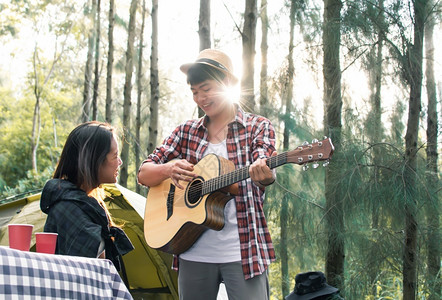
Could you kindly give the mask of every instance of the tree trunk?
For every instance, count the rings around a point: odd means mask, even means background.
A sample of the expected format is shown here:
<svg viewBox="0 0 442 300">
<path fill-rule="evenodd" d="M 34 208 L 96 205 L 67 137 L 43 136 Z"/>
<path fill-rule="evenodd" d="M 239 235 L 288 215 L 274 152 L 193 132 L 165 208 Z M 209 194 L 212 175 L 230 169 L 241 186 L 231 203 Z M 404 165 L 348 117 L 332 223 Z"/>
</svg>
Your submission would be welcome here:
<svg viewBox="0 0 442 300">
<path fill-rule="evenodd" d="M 93 87 L 92 108 L 92 120 L 96 120 L 98 112 L 98 105 L 97 100 L 98 102 L 99 82 L 99 77 L 100 71 L 99 73 L 100 63 L 100 47 L 101 25 L 101 0 L 97 0 L 97 8 L 95 26 L 96 27 L 95 32 L 95 58 L 94 81 Z"/>
<path fill-rule="evenodd" d="M 370 139 L 372 145 L 382 142 L 383 137 L 382 124 L 381 94 L 383 62 L 383 52 L 384 38 L 383 25 L 385 21 L 384 14 L 384 0 L 380 0 L 378 4 L 379 8 L 377 13 L 376 24 L 378 24 L 377 29 L 377 46 L 371 59 L 371 64 L 369 65 L 370 75 L 370 85 L 372 90 L 371 99 L 371 118 L 369 126 L 373 128 Z M 377 237 L 379 225 L 379 203 L 374 200 L 371 204 L 372 209 L 371 213 L 372 225 L 372 240 L 377 242 Z M 377 286 L 376 282 L 380 273 L 380 260 L 373 260 L 372 266 L 369 270 L 370 283 L 372 287 L 372 294 L 375 298 L 377 294 Z M 380 147 L 373 147 L 373 162 L 382 162 L 383 154 Z M 371 244 L 372 257 L 377 257 L 378 250 L 376 242 Z M 373 177 L 378 181 L 381 177 L 381 173 L 379 168 L 375 168 L 373 171 Z"/>
<path fill-rule="evenodd" d="M 210 19 L 210 0 L 200 0 L 200 6 L 199 23 L 199 28 L 198 32 L 199 36 L 199 43 L 200 41 L 199 50 L 201 51 L 205 49 L 211 48 Z M 198 116 L 200 117 L 204 116 L 204 111 L 200 108 L 198 106 Z"/>
<path fill-rule="evenodd" d="M 427 160 L 427 184 L 429 188 L 429 202 L 426 209 L 428 232 L 427 240 L 428 242 L 428 252 L 427 259 L 428 271 L 427 282 L 429 282 L 429 300 L 441 299 L 441 288 L 442 284 L 440 280 L 440 263 L 441 259 L 440 252 L 440 235 L 439 208 L 440 198 L 437 192 L 438 176 L 438 167 L 437 163 L 438 159 L 437 142 L 438 125 L 437 106 L 436 85 L 434 71 L 434 51 L 433 32 L 435 24 L 435 13 L 430 11 L 428 20 L 425 27 L 426 72 L 426 86 L 428 101 L 427 126 L 427 146 L 426 150 Z M 428 7 L 433 8 L 433 1 L 429 1 Z"/>
<path fill-rule="evenodd" d="M 418 228 L 417 217 L 417 201 L 414 189 L 416 184 L 417 152 L 417 147 L 419 124 L 419 118 L 421 110 L 422 63 L 423 59 L 423 46 L 424 24 L 427 0 L 416 0 L 414 3 L 414 44 L 409 47 L 409 65 L 408 72 L 410 87 L 410 94 L 408 112 L 408 119 L 405 140 L 405 161 L 406 165 L 405 172 L 405 186 L 407 190 L 405 202 L 405 236 L 404 249 L 403 272 L 403 299 L 408 300 L 415 299 L 417 286 L 417 232 Z"/>
<path fill-rule="evenodd" d="M 200 41 L 199 50 L 201 51 L 205 49 L 211 48 L 211 40 L 210 11 L 210 0 L 200 0 L 200 6 L 199 23 L 198 21 L 199 27 L 198 33 L 199 35 L 199 43 Z"/>
<path fill-rule="evenodd" d="M 130 14 L 128 30 L 128 37 L 126 57 L 126 63 L 125 72 L 126 76 L 124 88 L 123 118 L 123 125 L 125 137 L 122 144 L 121 158 L 124 163 L 121 168 L 120 179 L 120 184 L 123 186 L 127 186 L 128 173 L 129 157 L 129 147 L 130 143 L 127 140 L 131 133 L 130 126 L 131 104 L 132 79 L 133 71 L 133 62 L 134 48 L 136 13 L 137 8 L 138 4 L 138 0 L 132 0 L 130 8 Z"/>
<path fill-rule="evenodd" d="M 242 55 L 243 65 L 243 69 L 241 81 L 241 100 L 246 109 L 247 110 L 253 112 L 255 108 L 254 91 L 254 67 L 255 49 L 256 35 L 257 13 L 257 0 L 246 0 L 244 16 L 244 25 L 242 35 L 242 41 L 243 51 Z"/>
<path fill-rule="evenodd" d="M 52 115 L 53 134 L 54 138 L 54 147 L 58 148 L 58 138 L 56 124 L 56 119 L 54 115 Z M 57 162 L 53 160 L 52 160 L 55 164 Z M 53 157 L 52 154 L 51 157 Z"/>
<path fill-rule="evenodd" d="M 327 244 L 326 263 L 325 269 L 328 283 L 343 290 L 345 249 L 344 248 L 344 227 L 342 195 L 341 188 L 339 182 L 341 178 L 339 161 L 341 144 L 341 113 L 342 108 L 340 59 L 339 55 L 340 49 L 340 12 L 342 5 L 341 0 L 324 0 L 323 49 L 324 103 L 324 120 L 325 134 L 331 138 L 335 146 L 335 150 L 333 160 L 339 163 L 332 163 L 326 168 L 325 181 L 326 215 Z"/>
<path fill-rule="evenodd" d="M 37 152 L 39 143 L 41 128 L 41 117 L 40 113 L 41 97 L 44 87 L 50 78 L 52 74 L 56 64 L 60 59 L 64 51 L 64 44 L 60 53 L 61 54 L 57 54 L 57 50 L 55 50 L 54 55 L 54 59 L 52 62 L 47 75 L 44 78 L 43 82 L 40 82 L 41 74 L 39 74 L 39 70 L 38 63 L 39 62 L 38 55 L 38 49 L 37 45 L 35 45 L 33 57 L 34 85 L 33 90 L 36 102 L 34 108 L 32 128 L 31 139 L 31 150 L 32 156 L 31 161 L 32 165 L 32 169 L 36 172 L 38 171 L 37 160 Z M 54 48 L 57 49 L 57 47 Z"/>
<path fill-rule="evenodd" d="M 281 289 L 282 295 L 289 295 L 291 286 L 291 281 L 289 276 L 288 251 L 288 240 L 289 242 L 288 233 L 288 204 L 290 196 L 290 193 L 285 193 L 282 198 L 281 202 L 280 217 L 280 249 L 281 273 Z M 288 186 L 288 180 L 289 174 L 284 174 L 280 177 L 282 177 L 281 182 L 284 186 Z"/>
<path fill-rule="evenodd" d="M 147 149 L 149 153 L 153 152 L 157 144 L 158 130 L 159 87 L 158 57 L 158 0 L 152 0 L 152 37 L 151 60 L 151 77 L 150 84 L 151 92 L 150 115 L 149 132 L 148 145 Z"/>
<path fill-rule="evenodd" d="M 268 118 L 270 110 L 268 101 L 267 66 L 268 39 L 268 26 L 269 26 L 267 10 L 267 0 L 261 0 L 261 4 L 260 13 L 262 34 L 261 45 L 261 61 L 260 84 L 260 114 Z"/>
<path fill-rule="evenodd" d="M 290 141 L 290 118 L 292 110 L 293 86 L 294 63 L 293 62 L 294 35 L 295 17 L 295 12 L 296 8 L 295 4 L 295 0 L 291 0 L 290 19 L 290 30 L 288 58 L 288 63 L 287 76 L 283 79 L 286 80 L 285 91 L 285 115 L 284 122 L 283 145 L 284 152 L 289 149 Z M 291 285 L 291 281 L 289 276 L 288 257 L 288 209 L 289 211 L 288 204 L 290 194 L 286 193 L 282 200 L 280 213 L 281 239 L 280 251 L 281 269 L 281 276 L 282 278 L 281 283 L 282 295 L 287 295 L 290 293 Z M 287 185 L 289 181 L 288 174 L 283 174 L 283 183 Z"/>
<path fill-rule="evenodd" d="M 140 154 L 140 142 L 141 120 L 141 103 L 143 91 L 143 77 L 143 66 L 144 34 L 146 11 L 146 5 L 145 0 L 143 0 L 142 15 L 142 21 L 140 33 L 139 50 L 138 64 L 137 81 L 137 98 L 136 119 L 136 123 L 135 128 L 136 136 L 134 144 L 135 160 L 135 169 L 137 170 L 141 163 Z M 137 181 L 136 176 L 135 178 L 136 193 L 140 193 L 141 188 Z"/>
<path fill-rule="evenodd" d="M 109 12 L 108 43 L 108 56 L 107 65 L 106 88 L 106 95 L 105 114 L 105 118 L 106 122 L 112 124 L 112 101 L 113 103 L 112 94 L 112 77 L 113 71 L 114 53 L 113 34 L 115 19 L 115 12 L 114 14 L 115 6 L 115 0 L 110 0 L 109 5 Z"/>
<path fill-rule="evenodd" d="M 35 95 L 36 97 L 36 102 L 34 107 L 33 120 L 32 132 L 31 139 L 32 164 L 32 169 L 36 172 L 38 171 L 37 162 L 37 151 L 39 142 L 40 134 L 41 123 L 40 112 L 40 99 L 39 95 Z"/>
<path fill-rule="evenodd" d="M 374 127 L 374 134 L 373 138 L 372 143 L 380 142 L 382 139 L 382 122 L 381 118 L 382 114 L 381 103 L 381 91 L 382 79 L 383 45 L 384 41 L 383 40 L 384 33 L 380 27 L 378 31 L 377 49 L 376 52 L 375 65 L 373 66 L 374 72 L 374 93 L 372 96 L 372 103 L 374 119 L 373 125 Z M 379 12 L 378 21 L 380 24 L 384 24 L 384 0 L 379 0 Z M 375 161 L 382 155 L 378 152 L 375 152 Z M 375 151 L 379 149 L 377 146 Z"/>
<path fill-rule="evenodd" d="M 90 120 L 91 93 L 92 81 L 92 70 L 93 58 L 94 44 L 95 24 L 96 4 L 97 6 L 96 0 L 92 0 L 92 5 L 91 10 L 89 13 L 89 17 L 92 21 L 93 26 L 90 29 L 88 36 L 88 47 L 86 63 L 85 70 L 85 74 L 83 95 L 82 114 L 82 123 Z"/>
<path fill-rule="evenodd" d="M 39 141 L 40 131 L 40 94 L 39 77 L 37 69 L 37 47 L 35 47 L 34 52 L 33 58 L 34 76 L 34 95 L 36 100 L 34 108 L 31 139 L 32 164 L 32 169 L 37 173 L 37 150 Z"/>
</svg>

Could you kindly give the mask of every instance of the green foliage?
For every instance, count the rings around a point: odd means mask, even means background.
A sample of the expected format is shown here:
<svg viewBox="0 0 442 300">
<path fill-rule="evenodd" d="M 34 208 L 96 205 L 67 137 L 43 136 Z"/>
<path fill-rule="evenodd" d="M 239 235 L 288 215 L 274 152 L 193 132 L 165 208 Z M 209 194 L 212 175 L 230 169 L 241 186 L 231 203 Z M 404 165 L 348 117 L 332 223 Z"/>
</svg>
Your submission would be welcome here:
<svg viewBox="0 0 442 300">
<path fill-rule="evenodd" d="M 9 6 L 9 4 L 4 3 L 0 3 L 0 11 L 2 12 L 0 15 L 0 36 L 8 36 L 6 35 L 14 36 L 16 35 L 20 24 L 20 20 L 17 16 Z"/>
<path fill-rule="evenodd" d="M 425 236 L 426 228 L 424 208 L 432 204 L 433 198 L 429 197 L 425 179 L 425 153 L 423 148 L 419 153 L 417 176 L 418 184 L 412 187 L 406 185 L 403 141 L 392 131 L 390 136 L 385 137 L 390 143 L 382 142 L 369 144 L 365 137 L 370 130 L 370 121 L 362 124 L 360 116 L 353 110 L 344 106 L 341 155 L 331 158 L 331 164 L 337 164 L 344 172 L 339 184 L 343 191 L 343 205 L 345 220 L 345 231 L 341 233 L 345 239 L 346 256 L 345 265 L 345 285 L 342 292 L 346 299 L 398 299 L 402 297 L 402 275 L 405 205 L 413 203 L 419 203 L 416 208 L 420 231 L 419 245 L 419 273 L 425 273 L 426 267 L 425 255 L 426 247 Z M 280 217 L 282 199 L 288 198 L 289 223 L 288 236 L 289 269 L 293 287 L 296 273 L 312 270 L 324 271 L 327 236 L 324 220 L 326 216 L 324 190 L 324 168 L 310 169 L 306 172 L 301 171 L 301 167 L 296 165 L 285 165 L 277 169 L 277 182 L 266 190 L 265 210 L 277 255 L 280 250 Z M 281 299 L 281 267 L 279 261 L 270 267 L 271 294 L 274 299 Z M 291 138 L 301 137 L 308 140 L 309 135 L 314 136 L 314 132 L 306 134 L 307 123 L 292 121 L 297 127 L 291 128 Z M 419 277 L 420 293 L 423 295 L 433 288 L 431 282 L 427 282 L 425 277 Z M 410 188 L 418 198 L 409 199 Z M 397 120 L 402 119 L 398 108 Z M 301 120 L 296 112 L 292 117 Z M 298 142 L 293 141 L 292 146 Z"/>
<path fill-rule="evenodd" d="M 21 197 L 40 192 L 44 185 L 47 180 L 50 179 L 54 170 L 52 168 L 48 168 L 42 172 L 37 173 L 31 170 L 26 173 L 26 177 L 19 179 L 14 187 L 0 186 L 0 204 L 2 204 L 14 200 L 18 197 Z"/>
<path fill-rule="evenodd" d="M 13 97 L 3 92 L 0 98 L 0 110 L 3 116 L 0 125 L 0 161 L 1 177 L 6 185 L 13 185 L 21 178 L 25 177 L 26 171 L 30 169 L 31 165 L 30 156 L 30 143 L 29 136 L 31 125 L 32 116 L 26 108 L 29 104 L 29 100 L 16 101 Z"/>
<path fill-rule="evenodd" d="M 420 150 L 418 154 L 417 184 L 413 186 L 406 184 L 406 166 L 404 150 L 402 144 L 397 145 L 386 143 L 380 143 L 369 145 L 362 139 L 357 140 L 352 135 L 344 134 L 342 150 L 345 154 L 343 161 L 338 162 L 345 172 L 341 182 L 345 191 L 343 201 L 346 227 L 345 231 L 346 247 L 346 276 L 345 295 L 350 299 L 360 299 L 362 295 L 372 295 L 373 287 L 377 287 L 375 298 L 390 297 L 396 299 L 401 297 L 401 282 L 397 282 L 402 276 L 402 257 L 404 233 L 405 206 L 418 204 L 416 208 L 420 232 L 418 257 L 424 257 L 426 245 L 425 238 L 426 227 L 424 206 L 429 205 L 430 198 L 427 193 L 428 187 L 426 186 L 424 150 Z M 423 259 L 418 262 L 419 273 L 424 273 L 427 264 Z M 419 282 L 422 291 L 428 284 L 423 276 Z M 415 197 L 410 199 L 410 190 Z"/>
<path fill-rule="evenodd" d="M 396 101 L 394 109 L 392 114 L 390 120 L 392 131 L 391 136 L 387 138 L 390 141 L 394 144 L 398 144 L 403 143 L 402 139 L 405 129 L 405 125 L 403 121 L 403 118 L 407 109 L 405 104 L 401 101 Z"/>
<path fill-rule="evenodd" d="M 18 109 L 24 110 L 21 115 L 25 115 L 26 125 L 23 129 L 22 135 L 27 134 L 26 140 L 27 148 L 25 152 L 26 167 L 22 166 L 13 159 L 10 163 L 20 167 L 23 172 L 29 168 L 31 156 L 30 142 L 36 103 L 39 98 L 39 118 L 37 124 L 38 143 L 37 156 L 37 170 L 43 170 L 49 167 L 53 168 L 56 163 L 65 139 L 70 130 L 77 124 L 80 113 L 80 105 L 73 100 L 79 99 L 81 82 L 78 78 L 79 74 L 71 64 L 70 59 L 63 59 L 69 57 L 72 48 L 66 42 L 71 30 L 75 26 L 72 25 L 74 6 L 64 6 L 57 2 L 40 2 L 42 11 L 41 15 L 35 19 L 34 28 L 37 32 L 47 30 L 52 34 L 56 35 L 57 39 L 49 42 L 54 43 L 52 54 L 48 59 L 41 47 L 41 40 L 36 44 L 32 55 L 29 59 L 30 63 L 33 67 L 29 72 L 22 93 L 22 98 L 18 99 Z M 13 187 L 16 174 L 12 172 L 13 179 L 6 182 Z M 40 23 L 44 17 L 50 19 L 43 24 Z M 12 116 L 12 120 L 19 120 L 16 116 Z"/>
<path fill-rule="evenodd" d="M 31 168 L 31 140 L 32 124 L 35 102 L 35 98 L 30 80 L 28 88 L 23 90 L 20 96 L 13 96 L 12 92 L 5 89 L 0 90 L 0 110 L 2 114 L 0 121 L 0 176 L 3 185 L 13 188 L 17 185 L 20 179 L 25 178 L 27 173 Z M 72 118 L 80 108 L 73 100 L 78 97 L 79 88 L 72 84 L 68 86 L 64 84 L 64 80 L 69 80 L 69 73 L 64 71 L 68 66 L 61 64 L 60 68 L 54 70 L 51 78 L 47 81 L 46 86 L 41 86 L 41 102 L 40 112 L 41 124 L 40 141 L 37 153 L 38 170 L 43 170 L 54 167 L 57 162 L 64 141 L 70 131 L 78 122 L 78 118 Z M 42 60 L 39 66 L 39 75 L 48 72 L 49 63 Z M 43 74 L 39 80 L 44 81 Z"/>
</svg>

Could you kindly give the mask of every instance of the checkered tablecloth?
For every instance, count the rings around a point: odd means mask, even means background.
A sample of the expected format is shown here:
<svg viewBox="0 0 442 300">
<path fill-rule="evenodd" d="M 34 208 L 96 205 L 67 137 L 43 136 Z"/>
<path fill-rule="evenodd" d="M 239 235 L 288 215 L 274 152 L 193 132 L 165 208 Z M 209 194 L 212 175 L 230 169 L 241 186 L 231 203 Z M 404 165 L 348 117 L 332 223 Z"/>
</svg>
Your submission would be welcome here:
<svg viewBox="0 0 442 300">
<path fill-rule="evenodd" d="M 133 299 L 111 261 L 104 259 L 98 259 L 70 256 L 45 254 L 15 250 L 0 246 L 0 299 L 101 299 Z"/>
</svg>

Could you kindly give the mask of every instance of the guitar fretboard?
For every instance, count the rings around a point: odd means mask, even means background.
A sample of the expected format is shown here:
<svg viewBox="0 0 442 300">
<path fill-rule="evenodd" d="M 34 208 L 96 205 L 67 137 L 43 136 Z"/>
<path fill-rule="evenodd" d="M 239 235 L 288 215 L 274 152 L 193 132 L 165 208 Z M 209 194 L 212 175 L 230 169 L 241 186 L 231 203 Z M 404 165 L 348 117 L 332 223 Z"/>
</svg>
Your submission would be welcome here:
<svg viewBox="0 0 442 300">
<path fill-rule="evenodd" d="M 231 185 L 235 183 L 246 179 L 250 177 L 249 170 L 249 166 L 246 166 L 226 174 L 224 174 L 218 177 L 213 178 L 203 182 L 202 189 L 202 195 L 205 195 L 221 189 Z M 287 163 L 287 151 L 278 155 L 268 158 L 266 162 L 270 169 L 273 169 Z"/>
</svg>

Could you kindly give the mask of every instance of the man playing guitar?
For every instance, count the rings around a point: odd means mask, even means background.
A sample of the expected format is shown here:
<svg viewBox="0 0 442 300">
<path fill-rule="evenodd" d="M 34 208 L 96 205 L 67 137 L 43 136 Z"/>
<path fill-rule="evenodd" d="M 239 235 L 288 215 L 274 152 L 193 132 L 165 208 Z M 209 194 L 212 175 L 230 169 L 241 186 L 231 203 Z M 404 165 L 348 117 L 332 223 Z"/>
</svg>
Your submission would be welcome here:
<svg viewBox="0 0 442 300">
<path fill-rule="evenodd" d="M 275 181 L 275 174 L 266 163 L 267 159 L 276 155 L 275 146 L 275 131 L 270 121 L 263 117 L 245 112 L 228 97 L 227 89 L 236 84 L 238 80 L 233 74 L 232 62 L 225 53 L 210 48 L 201 52 L 195 62 L 183 65 L 179 68 L 186 74 L 194 100 L 206 115 L 200 119 L 187 121 L 176 128 L 140 166 L 138 177 L 139 183 L 149 187 L 154 187 L 166 180 L 171 180 L 174 192 L 186 190 L 186 185 L 199 176 L 195 171 L 197 163 L 210 153 L 232 162 L 235 168 L 248 167 L 249 177 L 237 183 L 236 195 L 224 207 L 224 227 L 220 230 L 206 229 L 192 246 L 174 258 L 174 269 L 179 269 L 178 278 L 180 299 L 189 300 L 216 300 L 220 283 L 224 281 L 229 299 L 269 299 L 269 289 L 267 269 L 269 264 L 275 260 L 275 253 L 263 211 L 264 192 L 266 187 Z M 173 212 L 169 211 L 167 218 L 174 218 Z M 210 167 L 206 166 L 204 171 L 211 172 Z M 223 191 L 228 195 L 232 190 Z M 156 228 L 160 233 L 163 228 Z M 186 202 L 187 207 L 193 204 Z"/>
</svg>

